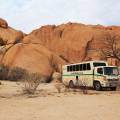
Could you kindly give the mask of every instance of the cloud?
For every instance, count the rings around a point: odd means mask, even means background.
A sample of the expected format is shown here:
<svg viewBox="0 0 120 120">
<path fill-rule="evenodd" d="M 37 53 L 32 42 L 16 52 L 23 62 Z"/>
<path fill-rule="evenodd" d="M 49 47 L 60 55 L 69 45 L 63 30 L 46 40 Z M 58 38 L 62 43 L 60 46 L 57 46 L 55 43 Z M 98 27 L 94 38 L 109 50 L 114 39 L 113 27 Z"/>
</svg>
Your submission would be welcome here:
<svg viewBox="0 0 120 120">
<path fill-rule="evenodd" d="M 8 21 L 10 26 L 14 27 L 14 28 L 22 30 L 26 32 L 29 32 L 36 28 L 42 26 L 40 25 L 53 24 L 58 24 L 65 23 L 70 21 L 72 22 L 76 22 L 90 24 L 94 24 L 113 25 L 119 25 L 120 23 L 119 10 L 120 12 L 120 1 L 118 0 L 114 1 L 114 0 L 69 0 L 22 0 L 0 0 L 0 17 L 4 18 Z"/>
</svg>

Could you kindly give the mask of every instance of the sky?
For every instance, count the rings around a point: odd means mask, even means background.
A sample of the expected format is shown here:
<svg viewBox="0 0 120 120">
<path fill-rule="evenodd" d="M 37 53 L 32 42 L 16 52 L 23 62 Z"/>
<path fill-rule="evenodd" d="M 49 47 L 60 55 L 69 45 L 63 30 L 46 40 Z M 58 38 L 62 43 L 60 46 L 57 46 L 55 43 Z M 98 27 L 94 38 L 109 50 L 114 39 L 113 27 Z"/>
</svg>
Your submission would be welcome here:
<svg viewBox="0 0 120 120">
<path fill-rule="evenodd" d="M 44 25 L 52 24 L 56 24 L 56 25 L 70 22 L 74 22 L 88 24 L 94 24 L 111 25 L 120 25 L 120 0 L 0 0 L 0 17 L 6 20 L 10 26 L 16 29 L 21 30 L 24 32 L 28 33 L 35 29 L 36 29 Z"/>
</svg>

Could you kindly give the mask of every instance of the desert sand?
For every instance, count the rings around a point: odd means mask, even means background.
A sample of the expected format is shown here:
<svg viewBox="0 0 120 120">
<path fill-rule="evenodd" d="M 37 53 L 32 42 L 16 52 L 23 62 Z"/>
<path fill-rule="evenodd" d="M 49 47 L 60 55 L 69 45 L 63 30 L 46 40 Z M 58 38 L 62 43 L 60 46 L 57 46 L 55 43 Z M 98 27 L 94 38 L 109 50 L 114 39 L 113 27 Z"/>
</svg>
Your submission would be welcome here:
<svg viewBox="0 0 120 120">
<path fill-rule="evenodd" d="M 16 84 L 16 82 L 10 82 L 2 81 L 2 85 L 0 85 L 0 120 L 119 120 L 120 118 L 120 91 L 113 91 L 115 92 L 109 91 L 103 91 L 97 92 L 93 90 L 88 90 L 88 94 L 84 95 L 81 90 L 72 91 L 68 92 L 57 93 L 56 89 L 54 87 L 53 83 L 47 84 L 41 84 L 37 90 L 35 95 L 25 95 L 21 94 L 21 85 Z"/>
</svg>

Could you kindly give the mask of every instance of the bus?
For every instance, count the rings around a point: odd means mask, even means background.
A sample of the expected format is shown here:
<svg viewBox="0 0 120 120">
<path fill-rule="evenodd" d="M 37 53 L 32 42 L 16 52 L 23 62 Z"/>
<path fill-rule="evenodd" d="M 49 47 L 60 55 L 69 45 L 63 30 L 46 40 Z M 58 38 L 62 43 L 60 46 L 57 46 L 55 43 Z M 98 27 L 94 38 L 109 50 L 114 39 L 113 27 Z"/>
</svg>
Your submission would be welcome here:
<svg viewBox="0 0 120 120">
<path fill-rule="evenodd" d="M 114 66 L 108 66 L 108 63 L 105 61 L 87 61 L 83 62 L 74 64 L 64 65 L 62 67 L 62 80 L 65 85 L 71 88 L 77 87 L 81 86 L 92 87 L 96 90 L 99 91 L 103 89 L 101 88 L 109 88 L 114 91 L 115 90 L 116 90 L 118 83 L 119 80 L 118 67 Z"/>
</svg>

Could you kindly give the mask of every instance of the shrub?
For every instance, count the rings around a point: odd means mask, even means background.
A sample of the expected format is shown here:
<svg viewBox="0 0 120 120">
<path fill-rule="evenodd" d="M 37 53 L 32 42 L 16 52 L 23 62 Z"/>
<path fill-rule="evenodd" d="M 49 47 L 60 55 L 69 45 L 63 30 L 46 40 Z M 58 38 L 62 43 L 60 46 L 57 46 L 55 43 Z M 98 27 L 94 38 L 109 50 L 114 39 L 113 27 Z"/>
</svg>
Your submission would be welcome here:
<svg viewBox="0 0 120 120">
<path fill-rule="evenodd" d="M 62 77 L 61 73 L 57 72 L 54 72 L 52 75 L 52 81 L 57 80 L 60 82 L 62 82 Z"/>
<path fill-rule="evenodd" d="M 66 86 L 60 81 L 56 79 L 56 80 L 53 81 L 54 86 L 56 89 L 58 93 L 64 92 L 68 92 L 69 90 L 67 86 Z"/>
<path fill-rule="evenodd" d="M 14 67 L 10 69 L 9 72 L 8 76 L 8 80 L 14 80 L 12 81 L 21 80 L 24 76 L 26 73 L 27 75 L 27 70 L 24 69 L 19 67 Z"/>
<path fill-rule="evenodd" d="M 5 65 L 1 64 L 0 67 L 0 79 L 2 80 L 6 80 L 8 77 L 9 67 Z"/>
<path fill-rule="evenodd" d="M 83 94 L 88 94 L 88 92 L 87 83 L 82 81 L 80 81 L 80 89 L 82 90 Z"/>
<path fill-rule="evenodd" d="M 23 93 L 28 94 L 34 94 L 36 90 L 40 83 L 41 83 L 45 82 L 47 78 L 44 76 L 38 73 L 30 73 L 26 74 L 23 78 L 23 88 L 22 86 Z"/>
</svg>

